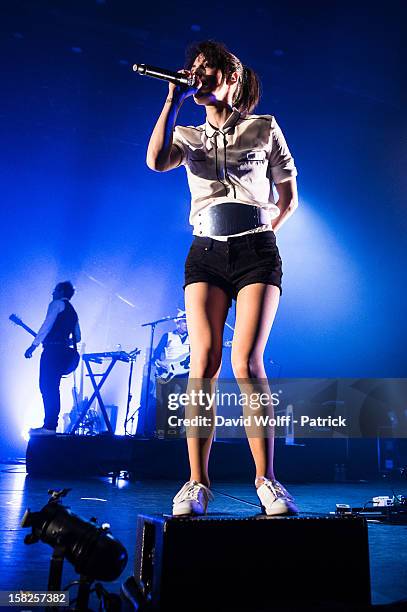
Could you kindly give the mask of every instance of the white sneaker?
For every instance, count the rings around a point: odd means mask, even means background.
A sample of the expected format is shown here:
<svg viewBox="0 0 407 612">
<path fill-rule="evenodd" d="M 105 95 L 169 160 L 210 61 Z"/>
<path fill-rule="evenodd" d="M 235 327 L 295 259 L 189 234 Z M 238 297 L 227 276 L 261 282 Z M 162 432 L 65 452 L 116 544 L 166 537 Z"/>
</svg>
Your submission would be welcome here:
<svg viewBox="0 0 407 612">
<path fill-rule="evenodd" d="M 32 436 L 41 435 L 48 435 L 46 436 L 52 435 L 56 435 L 56 431 L 54 430 L 47 429 L 43 427 L 39 427 L 41 428 L 31 428 L 28 433 L 29 433 L 30 437 Z"/>
<path fill-rule="evenodd" d="M 266 478 L 262 478 L 263 482 L 264 483 L 257 488 L 257 494 L 260 499 L 261 503 L 262 512 L 270 516 L 272 515 L 291 514 L 299 513 L 294 501 L 294 499 L 283 486 L 276 480 L 270 480 Z"/>
<path fill-rule="evenodd" d="M 188 515 L 205 515 L 207 509 L 208 501 L 215 499 L 209 488 L 194 480 L 186 482 L 173 499 L 173 516 Z"/>
</svg>

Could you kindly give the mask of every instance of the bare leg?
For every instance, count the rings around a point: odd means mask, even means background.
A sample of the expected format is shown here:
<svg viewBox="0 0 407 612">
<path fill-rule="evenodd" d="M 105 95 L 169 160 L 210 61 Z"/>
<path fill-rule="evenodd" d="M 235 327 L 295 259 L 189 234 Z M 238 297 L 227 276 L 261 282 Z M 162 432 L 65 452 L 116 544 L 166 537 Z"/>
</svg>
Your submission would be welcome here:
<svg viewBox="0 0 407 612">
<path fill-rule="evenodd" d="M 256 282 L 241 289 L 237 297 L 235 329 L 232 348 L 232 363 L 234 374 L 237 379 L 260 379 L 269 390 L 263 359 L 264 351 L 278 307 L 280 292 L 277 287 Z M 274 436 L 269 433 L 269 437 L 257 436 L 248 438 L 256 469 L 256 478 L 266 477 L 274 480 L 274 470 L 273 466 L 274 454 Z M 260 486 L 261 481 L 255 485 Z"/>
<path fill-rule="evenodd" d="M 185 289 L 185 300 L 187 321 L 191 350 L 190 373 L 189 377 L 192 385 L 196 386 L 203 379 L 211 380 L 211 390 L 221 369 L 223 335 L 223 331 L 228 309 L 228 298 L 222 289 L 203 282 L 189 284 Z M 190 479 L 198 481 L 206 486 L 210 486 L 208 471 L 208 463 L 214 432 L 214 425 L 207 437 L 189 437 L 187 428 L 187 436 L 188 452 L 191 472 Z"/>
</svg>

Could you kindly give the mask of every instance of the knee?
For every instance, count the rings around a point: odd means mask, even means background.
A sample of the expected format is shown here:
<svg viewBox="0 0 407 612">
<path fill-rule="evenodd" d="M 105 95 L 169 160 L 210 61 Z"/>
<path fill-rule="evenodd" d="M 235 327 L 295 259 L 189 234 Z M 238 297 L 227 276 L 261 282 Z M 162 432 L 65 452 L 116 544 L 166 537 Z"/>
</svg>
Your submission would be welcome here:
<svg viewBox="0 0 407 612">
<path fill-rule="evenodd" d="M 44 394 L 59 393 L 60 389 L 60 379 L 56 378 L 52 379 L 44 378 L 46 379 L 40 379 L 40 383 L 39 385 L 41 393 Z"/>
<path fill-rule="evenodd" d="M 205 351 L 191 356 L 190 378 L 207 378 L 212 379 L 216 378 L 219 374 L 221 366 L 221 355 L 214 353 Z"/>
<path fill-rule="evenodd" d="M 40 377 L 39 384 L 39 386 L 41 393 L 45 393 L 50 391 L 51 386 L 48 379 L 44 376 L 42 377 Z"/>
<path fill-rule="evenodd" d="M 241 356 L 232 356 L 232 367 L 234 375 L 237 379 L 260 378 L 265 377 L 263 359 L 253 355 L 249 357 Z"/>
</svg>

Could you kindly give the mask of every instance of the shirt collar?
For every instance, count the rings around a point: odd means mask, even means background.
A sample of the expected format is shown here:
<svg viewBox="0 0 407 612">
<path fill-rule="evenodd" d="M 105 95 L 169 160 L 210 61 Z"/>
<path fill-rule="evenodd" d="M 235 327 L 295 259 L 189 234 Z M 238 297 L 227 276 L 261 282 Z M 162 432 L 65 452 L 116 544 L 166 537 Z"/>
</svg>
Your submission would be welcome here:
<svg viewBox="0 0 407 612">
<path fill-rule="evenodd" d="M 225 134 L 227 134 L 231 132 L 240 118 L 241 114 L 235 107 L 231 114 L 221 128 L 217 128 L 211 125 L 207 119 L 205 125 L 205 133 L 208 138 L 213 138 L 214 134 L 219 132 Z"/>
</svg>

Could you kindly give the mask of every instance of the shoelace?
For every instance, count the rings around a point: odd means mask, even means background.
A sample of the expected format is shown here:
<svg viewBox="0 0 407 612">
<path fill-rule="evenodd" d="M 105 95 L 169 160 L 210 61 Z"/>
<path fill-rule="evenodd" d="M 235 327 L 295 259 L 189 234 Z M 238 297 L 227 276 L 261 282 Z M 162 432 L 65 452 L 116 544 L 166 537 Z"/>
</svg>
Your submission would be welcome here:
<svg viewBox="0 0 407 612">
<path fill-rule="evenodd" d="M 261 478 L 262 482 L 270 489 L 276 498 L 284 498 L 293 501 L 293 498 L 283 486 L 277 481 L 276 480 L 272 481 L 266 478 Z"/>
<path fill-rule="evenodd" d="M 214 497 L 210 489 L 206 487 L 202 484 L 196 481 L 192 481 L 185 484 L 178 494 L 174 498 L 173 502 L 179 502 L 191 500 L 195 500 L 198 501 L 198 496 L 200 491 L 203 491 L 206 495 L 208 500 L 213 500 Z"/>
</svg>

